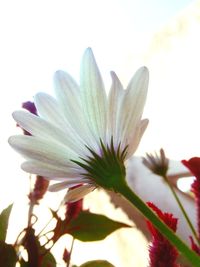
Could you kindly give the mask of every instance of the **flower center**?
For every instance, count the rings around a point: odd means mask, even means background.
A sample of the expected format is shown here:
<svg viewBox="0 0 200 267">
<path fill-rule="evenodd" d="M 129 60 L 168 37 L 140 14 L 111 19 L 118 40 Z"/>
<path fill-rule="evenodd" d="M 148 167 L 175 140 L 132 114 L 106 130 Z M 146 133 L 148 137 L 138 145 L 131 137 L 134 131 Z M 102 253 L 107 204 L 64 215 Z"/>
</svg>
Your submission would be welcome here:
<svg viewBox="0 0 200 267">
<path fill-rule="evenodd" d="M 116 186 L 120 184 L 125 183 L 125 178 L 126 172 L 124 164 L 125 159 L 127 151 L 127 146 L 123 149 L 121 149 L 121 144 L 118 145 L 117 148 L 118 149 L 114 148 L 113 139 L 112 137 L 110 144 L 105 146 L 100 139 L 100 148 L 102 152 L 101 155 L 98 154 L 94 151 L 88 147 L 86 148 L 90 151 L 91 155 L 86 158 L 81 158 L 85 163 L 73 160 L 72 161 L 82 167 L 86 172 L 81 174 L 95 182 L 98 185 L 106 189 L 115 190 Z"/>
</svg>

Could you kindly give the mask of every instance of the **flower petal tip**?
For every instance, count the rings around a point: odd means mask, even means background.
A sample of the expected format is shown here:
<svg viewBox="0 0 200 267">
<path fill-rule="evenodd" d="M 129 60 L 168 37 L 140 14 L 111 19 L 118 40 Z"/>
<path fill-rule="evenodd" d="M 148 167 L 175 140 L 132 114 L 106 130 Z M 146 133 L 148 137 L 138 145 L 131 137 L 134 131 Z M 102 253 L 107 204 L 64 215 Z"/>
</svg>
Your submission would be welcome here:
<svg viewBox="0 0 200 267">
<path fill-rule="evenodd" d="M 114 71 L 110 71 L 110 74 L 113 81 L 115 78 L 118 78 L 115 72 Z"/>
<path fill-rule="evenodd" d="M 143 75 L 147 77 L 145 78 L 149 78 L 149 70 L 146 66 L 143 66 L 137 70 L 142 74 L 140 75 Z"/>
<path fill-rule="evenodd" d="M 59 70 L 55 71 L 53 79 L 55 80 L 56 79 L 62 78 L 65 73 L 63 70 Z"/>
<path fill-rule="evenodd" d="M 87 47 L 89 48 L 86 48 L 85 53 L 88 53 L 93 54 L 92 48 L 91 47 Z"/>
<path fill-rule="evenodd" d="M 16 121 L 16 116 L 18 112 L 19 111 L 14 111 L 12 114 L 13 119 Z"/>
<path fill-rule="evenodd" d="M 8 141 L 9 145 L 13 147 L 16 143 L 16 136 L 10 136 L 8 139 Z"/>
<path fill-rule="evenodd" d="M 17 123 L 18 121 L 21 117 L 22 115 L 28 113 L 28 111 L 26 110 L 17 110 L 13 112 L 12 115 L 13 118 Z"/>
<path fill-rule="evenodd" d="M 84 59 L 88 60 L 95 61 L 95 58 L 92 50 L 89 46 L 85 51 L 83 57 L 83 61 Z"/>
</svg>

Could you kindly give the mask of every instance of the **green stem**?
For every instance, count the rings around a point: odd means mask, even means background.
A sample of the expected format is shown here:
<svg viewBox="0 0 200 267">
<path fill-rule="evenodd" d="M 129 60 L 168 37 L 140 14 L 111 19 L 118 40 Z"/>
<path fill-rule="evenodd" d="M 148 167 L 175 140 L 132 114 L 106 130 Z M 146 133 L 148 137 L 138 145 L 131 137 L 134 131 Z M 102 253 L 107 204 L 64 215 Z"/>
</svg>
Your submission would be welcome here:
<svg viewBox="0 0 200 267">
<path fill-rule="evenodd" d="M 185 244 L 168 226 L 161 221 L 160 220 L 155 214 L 138 196 L 125 184 L 121 184 L 119 185 L 115 185 L 115 190 L 125 197 L 128 200 L 153 224 L 159 231 L 164 236 L 174 245 L 185 258 L 189 260 L 191 264 L 194 264 L 191 266 L 199 266 L 200 261 L 200 257 Z"/>
<path fill-rule="evenodd" d="M 198 244 L 200 245 L 200 240 L 199 240 L 196 232 L 194 227 L 191 222 L 184 208 L 177 195 L 174 189 L 170 183 L 169 182 L 166 176 L 163 176 L 163 177 L 165 181 L 168 185 L 173 195 L 183 214 L 183 215 L 185 218 L 193 234 L 193 235 L 195 238 Z"/>
</svg>

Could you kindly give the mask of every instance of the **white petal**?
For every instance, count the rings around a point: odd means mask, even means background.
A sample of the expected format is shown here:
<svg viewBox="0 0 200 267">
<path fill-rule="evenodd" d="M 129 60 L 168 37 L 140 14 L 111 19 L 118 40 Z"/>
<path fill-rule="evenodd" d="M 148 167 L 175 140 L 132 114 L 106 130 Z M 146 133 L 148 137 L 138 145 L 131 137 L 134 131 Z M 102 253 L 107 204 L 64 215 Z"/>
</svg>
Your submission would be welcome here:
<svg viewBox="0 0 200 267">
<path fill-rule="evenodd" d="M 58 166 L 72 167 L 72 169 L 75 165 L 74 163 L 69 160 L 73 159 L 77 160 L 78 158 L 76 154 L 75 154 L 66 147 L 61 145 L 57 143 L 49 142 L 49 140 L 45 140 L 37 137 L 30 136 L 26 136 L 20 135 L 22 136 L 11 136 L 8 141 L 11 146 L 17 151 L 23 155 L 26 158 L 39 161 L 46 163 L 52 164 Z"/>
<path fill-rule="evenodd" d="M 127 154 L 126 159 L 127 159 L 133 155 L 133 154 L 136 150 L 145 131 L 148 125 L 149 121 L 148 119 L 143 119 L 145 120 L 141 120 L 141 121 L 137 127 L 136 128 L 132 135 L 130 137 L 128 142 L 129 142 Z"/>
<path fill-rule="evenodd" d="M 105 142 L 106 134 L 106 115 L 107 103 L 106 94 L 103 82 L 97 65 L 91 49 L 87 49 L 83 57 L 81 68 L 80 77 L 80 86 L 84 109 L 86 115 L 90 126 L 93 133 L 96 139 L 98 143 L 100 138 Z"/>
<path fill-rule="evenodd" d="M 94 190 L 96 187 L 92 185 L 88 184 L 86 185 L 84 185 L 76 188 L 69 191 L 68 192 L 66 196 L 65 197 L 65 201 L 68 202 L 73 202 L 77 201 L 81 199 L 86 195 Z"/>
<path fill-rule="evenodd" d="M 34 96 L 34 102 L 39 115 L 46 120 L 52 123 L 52 124 L 56 125 L 62 129 L 63 127 L 65 130 L 65 123 L 64 125 L 65 119 L 64 121 L 63 115 L 57 102 L 53 97 L 45 93 L 39 93 Z"/>
<path fill-rule="evenodd" d="M 69 122 L 73 129 L 75 129 L 76 133 L 79 133 L 80 137 L 83 141 L 84 144 L 91 145 L 92 140 L 93 138 L 90 131 L 88 127 L 86 118 L 84 116 L 83 111 L 81 106 L 80 95 L 80 91 L 79 87 L 72 77 L 67 73 L 63 71 L 57 71 L 54 76 L 54 79 L 55 91 L 58 101 L 58 102 L 67 121 Z"/>
<path fill-rule="evenodd" d="M 74 141 L 74 136 L 70 136 L 72 135 L 68 132 L 64 132 L 56 126 L 52 125 L 50 122 L 46 121 L 43 119 L 26 111 L 16 111 L 13 113 L 13 117 L 20 126 L 27 131 L 33 135 L 42 138 L 50 140 L 49 141 L 54 140 L 52 141 L 57 142 L 65 145 L 76 152 L 76 153 L 81 154 L 82 148 L 83 150 L 83 146 L 77 139 L 75 140 Z"/>
<path fill-rule="evenodd" d="M 125 93 L 123 101 L 120 112 L 119 122 L 121 123 L 120 128 L 121 139 L 122 143 L 126 143 L 127 139 L 134 130 L 134 129 L 137 125 L 142 115 L 147 93 L 149 76 L 147 67 L 141 67 L 135 74 L 125 91 Z"/>
<path fill-rule="evenodd" d="M 76 113 L 76 114 L 80 112 L 81 110 L 80 91 L 78 84 L 75 81 L 69 74 L 63 71 L 60 70 L 55 73 L 54 78 L 55 91 L 59 104 L 66 115 L 67 117 L 69 116 L 69 112 L 71 112 L 71 114 Z"/>
<path fill-rule="evenodd" d="M 75 179 L 67 179 L 67 180 L 63 182 L 50 185 L 48 189 L 51 192 L 55 192 L 65 189 L 70 188 L 77 185 L 82 184 L 83 182 L 82 178 L 76 178 L 78 179 L 73 178 Z"/>
<path fill-rule="evenodd" d="M 123 99 L 124 90 L 122 85 L 116 74 L 113 72 L 111 72 L 112 82 L 111 89 L 109 93 L 108 104 L 108 143 L 110 140 L 112 136 L 115 144 L 116 142 L 117 146 L 121 140 L 119 140 L 118 125 L 116 124 L 120 123 L 118 119 L 119 115 L 120 108 L 122 97 Z"/>
<path fill-rule="evenodd" d="M 75 177 L 79 176 L 82 171 L 79 167 L 75 168 L 55 165 L 50 164 L 35 160 L 30 160 L 23 163 L 22 163 L 21 167 L 24 171 L 35 174 L 40 175 L 52 180 L 59 180 L 63 181 L 63 178 L 70 177 Z"/>
</svg>

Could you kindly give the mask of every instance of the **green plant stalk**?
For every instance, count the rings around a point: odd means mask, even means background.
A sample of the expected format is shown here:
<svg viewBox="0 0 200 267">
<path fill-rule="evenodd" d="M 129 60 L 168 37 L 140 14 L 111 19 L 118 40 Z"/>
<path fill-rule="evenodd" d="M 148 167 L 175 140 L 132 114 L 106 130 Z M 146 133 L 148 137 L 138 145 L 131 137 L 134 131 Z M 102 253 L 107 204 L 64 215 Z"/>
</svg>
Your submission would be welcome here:
<svg viewBox="0 0 200 267">
<path fill-rule="evenodd" d="M 167 225 L 163 223 L 147 205 L 125 184 L 127 183 L 123 183 L 118 184 L 115 184 L 114 189 L 115 191 L 119 193 L 128 200 L 146 217 L 158 230 L 164 236 L 169 240 L 171 244 L 173 244 L 182 255 L 195 267 L 195 266 L 199 266 L 200 262 L 200 257 L 183 242 Z"/>
<path fill-rule="evenodd" d="M 183 215 L 185 218 L 193 234 L 193 235 L 195 238 L 198 244 L 200 245 L 200 240 L 199 240 L 196 232 L 194 227 L 191 222 L 184 208 L 177 195 L 171 184 L 169 182 L 166 176 L 161 176 L 165 179 L 164 180 L 168 185 L 173 195 L 183 214 Z"/>
</svg>

